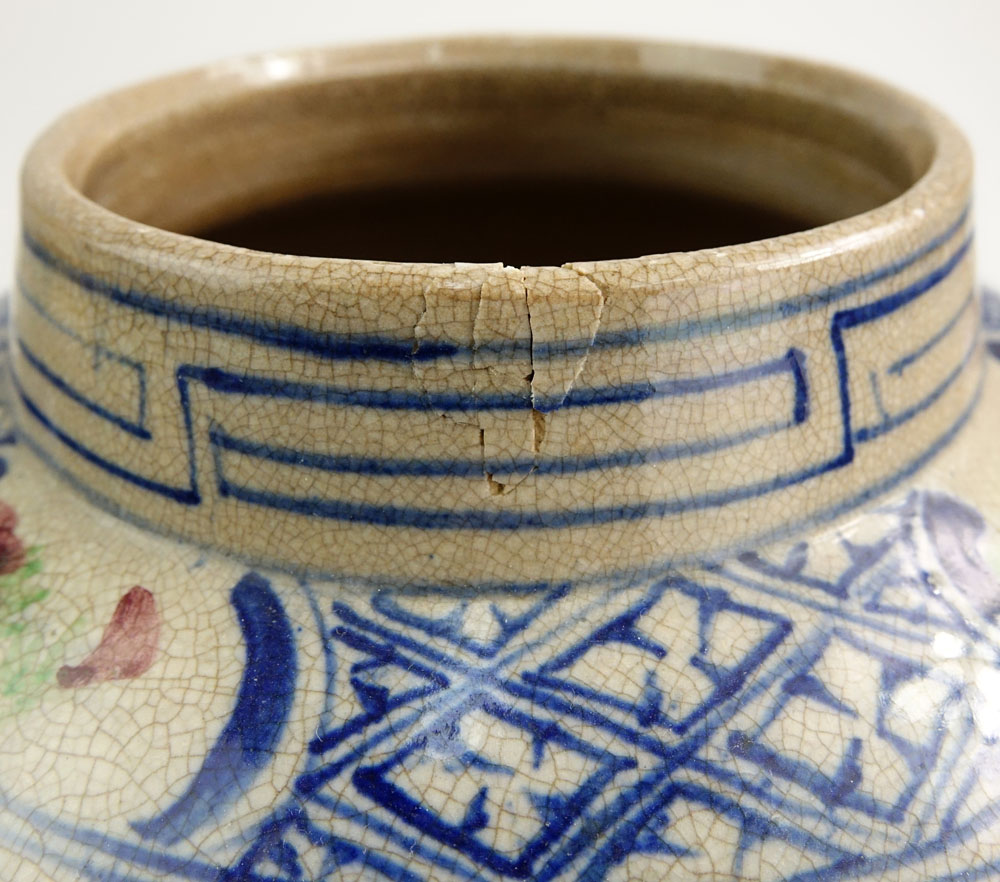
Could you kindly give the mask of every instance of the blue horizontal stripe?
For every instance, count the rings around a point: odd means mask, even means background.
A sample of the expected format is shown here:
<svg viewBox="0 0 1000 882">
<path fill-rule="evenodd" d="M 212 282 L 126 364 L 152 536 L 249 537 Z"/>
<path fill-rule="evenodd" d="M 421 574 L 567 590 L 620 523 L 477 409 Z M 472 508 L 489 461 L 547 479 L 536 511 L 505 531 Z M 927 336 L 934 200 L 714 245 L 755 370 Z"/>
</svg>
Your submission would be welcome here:
<svg viewBox="0 0 1000 882">
<path fill-rule="evenodd" d="M 965 238 L 948 259 L 925 275 L 909 285 L 890 295 L 836 314 L 834 318 L 836 328 L 847 329 L 880 318 L 905 306 L 937 285 L 951 274 L 967 255 L 971 247 L 973 238 L 971 234 Z"/>
<path fill-rule="evenodd" d="M 914 417 L 934 404 L 958 378 L 969 362 L 979 347 L 979 340 L 973 339 L 972 343 L 961 361 L 926 397 L 916 404 L 884 419 L 880 423 L 855 430 L 854 439 L 857 443 L 863 443 L 874 440 L 908 422 Z"/>
<path fill-rule="evenodd" d="M 797 534 L 805 529 L 834 520 L 888 493 L 912 477 L 947 447 L 963 429 L 981 401 L 985 371 L 981 371 L 975 392 L 962 412 L 930 445 L 895 471 L 843 500 L 747 539 L 745 546 L 759 546 Z M 187 541 L 192 538 L 124 507 L 100 489 L 81 479 L 28 434 L 23 441 L 52 471 L 90 502 L 130 524 Z M 396 582 L 380 577 L 364 577 L 339 571 L 301 568 L 297 572 L 308 573 L 310 578 L 341 582 L 377 590 L 392 590 L 404 593 L 425 593 L 430 590 L 454 592 L 455 596 L 481 597 L 484 591 L 502 591 L 512 584 L 517 591 L 522 588 L 514 583 L 499 582 L 471 583 L 460 586 L 443 586 L 437 582 Z M 634 566 L 581 580 L 576 585 L 605 587 L 616 584 L 623 579 L 652 578 L 662 574 L 664 568 L 693 560 L 702 566 L 715 567 L 717 559 L 672 555 L 640 567 Z M 278 566 L 274 558 L 243 557 L 255 566 Z M 524 590 L 547 590 L 564 583 L 543 582 L 524 586 Z M 732 541 L 726 548 L 732 549 Z"/>
<path fill-rule="evenodd" d="M 186 488 L 173 486 L 139 475 L 98 454 L 82 444 L 53 423 L 25 393 L 15 375 L 13 381 L 21 400 L 28 411 L 42 426 L 68 448 L 89 462 L 114 476 L 182 504 L 193 505 L 200 503 L 200 497 L 194 484 Z"/>
<path fill-rule="evenodd" d="M 545 457 L 518 457 L 490 463 L 480 459 L 399 459 L 339 454 L 318 453 L 234 437 L 215 425 L 209 431 L 211 443 L 218 449 L 278 463 L 316 469 L 333 473 L 349 473 L 377 476 L 455 477 L 481 478 L 485 471 L 495 474 L 535 474 L 560 476 L 599 469 L 636 467 L 714 452 L 770 435 L 804 422 L 807 418 L 809 393 L 805 371 L 805 354 L 792 347 L 784 357 L 750 368 L 721 375 L 717 379 L 722 387 L 736 384 L 739 379 L 756 379 L 789 370 L 794 382 L 793 411 L 789 418 L 725 436 L 697 441 L 683 441 L 644 449 L 615 451 L 587 456 Z M 702 385 L 708 378 L 680 382 Z M 216 468 L 221 471 L 221 457 L 216 452 Z"/>
<path fill-rule="evenodd" d="M 27 356 L 34 366 L 48 378 L 62 391 L 95 413 L 137 437 L 147 439 L 151 437 L 145 426 L 146 418 L 146 377 L 145 366 L 136 360 L 118 354 L 97 343 L 86 341 L 76 332 L 52 315 L 34 294 L 27 287 L 19 276 L 17 283 L 22 298 L 45 322 L 83 347 L 92 351 L 95 371 L 106 360 L 121 365 L 135 372 L 138 389 L 137 418 L 133 420 L 113 412 L 84 396 L 42 364 L 41 360 L 31 354 Z M 23 341 L 19 339 L 22 350 L 26 350 Z"/>
<path fill-rule="evenodd" d="M 452 344 L 414 340 L 402 340 L 370 335 L 347 335 L 312 331 L 300 326 L 268 319 L 258 315 L 236 313 L 211 307 L 186 304 L 150 293 L 122 288 L 81 270 L 54 255 L 25 230 L 22 235 L 26 247 L 39 261 L 86 290 L 104 297 L 115 303 L 190 326 L 245 338 L 252 341 L 285 349 L 307 352 L 331 360 L 373 360 L 395 362 L 419 362 L 454 356 L 460 348 Z"/>
<path fill-rule="evenodd" d="M 760 364 L 721 373 L 696 377 L 627 384 L 621 386 L 571 389 L 561 403 L 547 408 L 543 402 L 533 402 L 527 387 L 523 391 L 480 396 L 453 392 L 415 392 L 400 390 L 358 389 L 292 381 L 276 377 L 247 376 L 216 368 L 187 365 L 181 367 L 185 378 L 197 381 L 218 392 L 237 395 L 254 395 L 324 404 L 392 410 L 441 411 L 447 412 L 504 411 L 523 411 L 538 410 L 544 412 L 570 407 L 590 407 L 625 403 L 636 404 L 655 399 L 696 394 L 738 386 L 787 371 L 791 372 L 796 382 L 796 408 L 799 413 L 807 406 L 802 363 L 804 357 L 798 349 L 792 349 L 783 356 Z"/>
<path fill-rule="evenodd" d="M 942 327 L 923 344 L 915 350 L 900 358 L 889 367 L 888 373 L 901 375 L 905 369 L 920 359 L 938 344 L 956 325 L 974 302 L 974 291 L 971 289 L 965 300 L 949 321 Z"/>
<path fill-rule="evenodd" d="M 962 229 L 970 215 L 971 207 L 967 205 L 955 221 L 940 234 L 902 258 L 838 284 L 752 309 L 729 312 L 716 317 L 683 320 L 679 322 L 598 334 L 590 348 L 613 348 L 638 344 L 682 341 L 764 325 L 824 308 L 902 272 L 947 243 Z"/>
<path fill-rule="evenodd" d="M 233 485 L 220 476 L 219 490 L 222 497 L 230 497 L 249 503 L 302 515 L 389 527 L 409 527 L 427 530 L 477 530 L 504 531 L 596 526 L 616 522 L 656 518 L 735 503 L 789 487 L 847 464 L 841 457 L 788 475 L 731 489 L 680 499 L 660 500 L 638 504 L 597 507 L 590 509 L 537 511 L 436 510 L 386 505 L 376 505 L 315 497 L 297 497 Z M 878 495 L 898 480 L 911 474 L 944 446 L 968 417 L 978 397 L 978 391 L 959 419 L 938 441 L 897 473 L 897 477 L 874 483 L 856 496 L 857 504 Z M 846 503 L 837 510 L 844 511 L 851 507 Z M 949 380 L 949 386 L 959 374 Z"/>
<path fill-rule="evenodd" d="M 700 508 L 719 506 L 768 493 L 796 484 L 852 462 L 855 437 L 850 425 L 850 402 L 847 396 L 847 361 L 842 337 L 845 330 L 891 313 L 934 287 L 952 271 L 969 251 L 969 239 L 938 268 L 905 288 L 878 301 L 835 314 L 831 323 L 831 339 L 837 358 L 845 440 L 842 452 L 825 462 L 770 480 L 681 500 L 673 499 L 633 505 L 599 507 L 595 509 L 539 512 L 487 511 L 440 511 L 296 497 L 232 485 L 219 475 L 219 492 L 255 504 L 316 516 L 394 526 L 414 526 L 426 529 L 490 529 L 557 528 L 663 516 Z M 18 389 L 30 413 L 69 448 L 111 474 L 179 502 L 195 505 L 199 500 L 195 476 L 193 426 L 187 389 L 190 381 L 202 382 L 221 391 L 247 395 L 253 384 L 262 384 L 261 393 L 281 395 L 282 389 L 306 390 L 312 399 L 317 388 L 264 378 L 239 377 L 216 369 L 182 365 L 176 373 L 188 439 L 191 476 L 189 488 L 170 487 L 131 472 L 98 455 L 59 429 Z M 705 379 L 671 381 L 680 394 L 702 391 L 701 383 L 732 385 L 746 381 L 749 376 L 760 376 L 762 370 L 775 371 L 789 368 L 802 374 L 801 355 L 792 350 L 783 359 Z M 796 416 L 806 417 L 808 400 L 804 397 L 796 402 Z M 933 402 L 930 398 L 910 411 L 911 417 Z"/>
<path fill-rule="evenodd" d="M 150 432 L 140 424 L 125 418 L 85 396 L 55 373 L 27 347 L 22 339 L 18 337 L 17 342 L 26 361 L 58 390 L 72 400 L 89 410 L 93 413 L 132 435 L 143 440 L 149 440 L 151 436 Z"/>
<path fill-rule="evenodd" d="M 852 429 L 852 407 L 849 390 L 848 357 L 843 337 L 845 331 L 882 318 L 904 307 L 934 288 L 951 274 L 969 253 L 972 242 L 971 233 L 949 258 L 930 272 L 909 285 L 883 298 L 835 313 L 831 322 L 830 336 L 837 367 L 839 394 L 841 402 L 842 420 L 845 453 L 850 457 L 855 439 Z"/>
<path fill-rule="evenodd" d="M 623 330 L 598 332 L 594 338 L 546 343 L 526 339 L 502 340 L 473 347 L 416 339 L 403 340 L 374 335 L 351 335 L 313 331 L 303 327 L 215 308 L 181 303 L 152 293 L 123 288 L 92 275 L 56 256 L 24 229 L 21 234 L 26 248 L 43 264 L 91 292 L 116 303 L 174 321 L 287 349 L 307 352 L 331 360 L 369 360 L 393 362 L 424 362 L 442 358 L 471 357 L 475 352 L 500 353 L 508 357 L 519 352 L 539 359 L 600 349 L 683 340 L 766 324 L 827 306 L 900 273 L 952 239 L 968 220 L 970 209 L 968 205 L 945 231 L 900 259 L 836 285 L 771 304 L 717 316 Z"/>
<path fill-rule="evenodd" d="M 846 350 L 843 341 L 843 331 L 884 317 L 912 302 L 935 287 L 955 269 L 969 252 L 971 236 L 941 265 L 906 287 L 875 302 L 836 313 L 831 320 L 831 340 L 837 361 L 844 439 L 842 452 L 831 459 L 769 480 L 689 497 L 590 508 L 536 511 L 484 510 L 475 509 L 443 510 L 361 503 L 317 497 L 299 497 L 231 484 L 219 470 L 219 493 L 245 502 L 304 515 L 384 526 L 410 527 L 429 530 L 466 529 L 506 531 L 524 529 L 557 529 L 663 517 L 690 511 L 723 506 L 787 488 L 849 464 L 854 458 L 854 444 L 871 440 L 915 417 L 936 402 L 958 378 L 976 350 L 975 346 L 966 354 L 961 363 L 930 395 L 885 424 L 860 430 L 856 433 L 852 430 Z"/>
<path fill-rule="evenodd" d="M 495 476 L 510 474 L 534 474 L 559 477 L 594 470 L 637 467 L 701 455 L 726 449 L 786 430 L 801 421 L 792 419 L 772 423 L 744 432 L 697 442 L 682 442 L 656 447 L 583 456 L 551 457 L 519 457 L 494 462 L 472 459 L 377 458 L 344 454 L 323 454 L 235 437 L 214 426 L 210 431 L 210 440 L 217 449 L 281 464 L 298 466 L 327 472 L 379 476 L 446 477 L 482 478 L 485 470 Z"/>
</svg>

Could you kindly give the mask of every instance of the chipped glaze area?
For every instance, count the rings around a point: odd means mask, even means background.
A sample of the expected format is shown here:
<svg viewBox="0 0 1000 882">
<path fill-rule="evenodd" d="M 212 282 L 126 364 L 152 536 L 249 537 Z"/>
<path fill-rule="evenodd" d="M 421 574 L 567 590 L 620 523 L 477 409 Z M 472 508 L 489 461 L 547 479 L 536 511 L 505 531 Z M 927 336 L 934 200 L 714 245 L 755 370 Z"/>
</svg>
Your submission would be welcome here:
<svg viewBox="0 0 1000 882">
<path fill-rule="evenodd" d="M 79 114 L 44 136 L 27 166 L 23 240 L 4 367 L 11 381 L 0 419 L 0 877 L 18 882 L 197 880 L 265 882 L 312 880 L 745 880 L 751 882 L 972 880 L 1000 875 L 1000 623 L 1000 481 L 994 441 L 1000 431 L 999 300 L 975 297 L 969 169 L 962 137 L 922 105 L 826 70 L 810 85 L 816 99 L 890 118 L 909 134 L 897 160 L 929 129 L 939 153 L 925 174 L 894 202 L 831 226 L 733 248 L 559 267 L 389 264 L 285 257 L 230 248 L 130 222 L 82 196 L 72 185 L 144 113 L 185 106 L 194 94 L 227 101 L 260 84 L 187 74 L 108 100 L 97 129 Z M 564 64 L 627 72 L 683 62 L 800 93 L 802 68 L 706 51 L 639 52 L 633 44 L 563 44 Z M 437 70 L 489 51 L 530 66 L 554 50 L 545 43 L 458 43 L 422 58 Z M 333 56 L 341 74 L 371 62 L 363 53 Z"/>
</svg>

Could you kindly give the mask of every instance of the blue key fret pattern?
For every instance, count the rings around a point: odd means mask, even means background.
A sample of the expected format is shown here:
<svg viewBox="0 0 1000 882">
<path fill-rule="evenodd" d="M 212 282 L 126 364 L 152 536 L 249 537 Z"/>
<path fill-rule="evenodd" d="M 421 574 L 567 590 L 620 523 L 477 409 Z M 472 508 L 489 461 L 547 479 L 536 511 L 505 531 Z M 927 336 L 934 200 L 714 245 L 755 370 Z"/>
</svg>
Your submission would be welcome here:
<svg viewBox="0 0 1000 882">
<path fill-rule="evenodd" d="M 992 797 L 996 731 L 976 713 L 983 684 L 1000 682 L 1000 634 L 996 596 L 928 577 L 927 560 L 957 580 L 955 542 L 982 534 L 985 521 L 968 505 L 942 493 L 917 490 L 864 515 L 856 530 L 698 568 L 668 569 L 651 578 L 597 586 L 561 584 L 483 596 L 351 592 L 321 583 L 299 583 L 323 649 L 327 694 L 296 693 L 282 677 L 256 679 L 258 688 L 240 692 L 231 720 L 178 802 L 151 819 L 135 818 L 125 837 L 73 826 L 4 795 L 6 810 L 41 831 L 65 864 L 87 879 L 292 881 L 339 878 L 344 871 L 385 880 L 592 880 L 666 877 L 829 882 L 899 876 L 943 880 L 987 879 L 1000 871 L 1000 813 Z M 277 750 L 293 699 L 317 725 L 271 813 L 242 835 L 221 832 L 237 795 L 232 783 L 267 773 L 262 751 Z M 301 662 L 277 587 L 251 572 L 232 589 L 249 660 L 291 677 Z M 995 586 L 974 551 L 964 558 Z M 975 665 L 978 677 L 964 676 L 959 659 Z M 812 731 L 809 750 L 802 750 L 803 726 Z"/>
<path fill-rule="evenodd" d="M 26 232 L 15 333 L 18 394 L 32 441 L 80 484 L 123 514 L 135 508 L 140 523 L 197 525 L 199 541 L 206 541 L 213 524 L 248 510 L 268 511 L 277 532 L 363 526 L 424 532 L 566 532 L 610 525 L 676 522 L 702 511 L 718 511 L 830 477 L 816 497 L 829 502 L 793 522 L 772 524 L 771 536 L 835 514 L 872 497 L 907 476 L 950 441 L 972 409 L 982 362 L 969 283 L 972 237 L 967 209 L 949 227 L 900 260 L 829 287 L 726 315 L 631 329 L 599 328 L 589 340 L 486 340 L 472 347 L 443 339 L 340 335 L 177 302 L 146 291 L 119 287 L 66 263 Z M 780 322 L 788 343 L 741 366 L 712 365 L 684 376 L 658 366 L 659 352 L 724 333 L 736 351 L 747 348 L 739 334 Z M 582 359 L 596 371 L 545 395 L 531 386 L 464 388 L 445 378 L 518 359 L 559 372 Z M 166 347 L 162 353 L 119 352 L 100 325 L 72 327 L 58 315 L 91 316 L 140 324 Z M 573 446 L 590 426 L 611 419 L 644 427 L 635 446 L 623 446 L 616 436 L 590 451 Z M 292 379 L 250 366 L 255 349 L 307 359 L 313 377 Z M 914 427 L 921 440 L 900 470 L 866 449 Z M 213 337 L 247 351 L 245 368 L 190 356 L 211 349 Z M 347 427 L 363 419 L 385 440 L 385 452 L 353 448 Z M 453 445 L 435 440 L 448 453 L 414 454 L 404 440 L 448 430 L 455 432 Z M 331 426 L 327 447 L 303 442 L 286 429 L 307 422 Z M 774 443 L 786 450 L 779 474 L 761 466 L 761 451 Z M 929 315 L 941 316 L 936 326 L 909 341 L 899 329 L 926 323 Z M 603 358 L 628 367 L 617 385 L 600 372 Z M 544 422 L 544 446 L 524 440 L 532 419 Z M 621 490 L 632 482 L 658 488 L 658 494 L 638 498 Z M 670 434 L 675 426 L 711 426 L 702 434 Z M 165 402 L 150 409 L 150 385 L 165 391 Z M 64 344 L 43 354 L 37 341 L 55 336 Z M 524 480 L 533 483 L 531 494 L 504 493 Z M 684 475 L 705 474 L 704 486 L 690 487 Z M 659 440 L 642 436 L 648 426 L 668 434 Z M 521 438 L 512 446 L 489 446 L 497 438 Z M 483 497 L 484 479 L 500 494 Z M 599 493 L 600 505 L 580 503 Z M 373 364 L 389 374 L 365 373 Z"/>
</svg>

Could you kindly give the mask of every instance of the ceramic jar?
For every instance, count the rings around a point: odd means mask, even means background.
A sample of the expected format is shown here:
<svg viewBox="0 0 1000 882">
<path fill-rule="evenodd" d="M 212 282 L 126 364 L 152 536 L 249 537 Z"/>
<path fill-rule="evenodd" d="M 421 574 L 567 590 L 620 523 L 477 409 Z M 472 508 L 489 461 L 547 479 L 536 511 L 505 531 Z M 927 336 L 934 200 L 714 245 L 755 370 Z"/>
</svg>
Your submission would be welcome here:
<svg viewBox="0 0 1000 882">
<path fill-rule="evenodd" d="M 107 96 L 61 119 L 33 146 L 23 173 L 23 235 L 12 302 L 0 515 L 0 875 L 9 880 L 601 880 L 971 880 L 1000 874 L 1000 697 L 998 557 L 1000 368 L 988 353 L 975 286 L 969 146 L 949 122 L 922 102 L 855 74 L 752 54 L 637 42 L 483 39 L 279 54 L 212 66 Z"/>
</svg>

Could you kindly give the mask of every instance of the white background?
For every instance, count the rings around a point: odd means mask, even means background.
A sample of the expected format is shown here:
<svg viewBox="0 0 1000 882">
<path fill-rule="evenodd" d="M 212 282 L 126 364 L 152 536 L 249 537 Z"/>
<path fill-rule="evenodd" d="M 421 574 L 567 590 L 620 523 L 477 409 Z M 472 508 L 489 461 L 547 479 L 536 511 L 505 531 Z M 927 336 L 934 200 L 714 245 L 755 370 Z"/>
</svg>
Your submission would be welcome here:
<svg viewBox="0 0 1000 882">
<path fill-rule="evenodd" d="M 1000 283 L 1000 33 L 1000 0 L 689 0 L 683 3 L 628 0 L 594 3 L 547 0 L 431 0 L 344 2 L 337 0 L 280 0 L 272 3 L 233 0 L 0 0 L 0 287 L 7 287 L 12 276 L 17 224 L 17 177 L 20 160 L 34 136 L 60 112 L 93 95 L 146 78 L 236 54 L 311 45 L 464 33 L 600 34 L 699 41 L 748 47 L 828 61 L 866 71 L 919 94 L 950 114 L 971 138 L 977 157 L 978 248 L 982 279 Z"/>
</svg>

